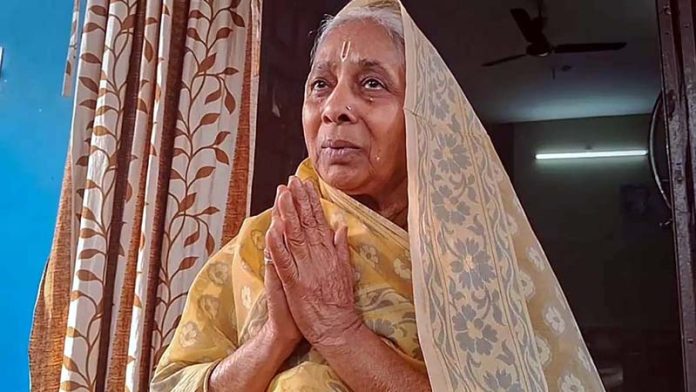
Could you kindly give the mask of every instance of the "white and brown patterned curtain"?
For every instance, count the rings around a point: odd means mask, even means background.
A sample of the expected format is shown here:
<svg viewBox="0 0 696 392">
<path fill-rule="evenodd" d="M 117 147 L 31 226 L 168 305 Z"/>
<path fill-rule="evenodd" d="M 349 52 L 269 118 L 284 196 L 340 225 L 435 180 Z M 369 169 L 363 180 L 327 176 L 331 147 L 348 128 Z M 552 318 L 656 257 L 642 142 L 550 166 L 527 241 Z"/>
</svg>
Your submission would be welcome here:
<svg viewBox="0 0 696 392">
<path fill-rule="evenodd" d="M 205 261 L 236 233 L 249 208 L 252 170 L 259 57 L 261 0 L 86 0 L 83 22 L 79 20 L 81 0 L 76 0 L 64 93 L 75 92 L 71 137 L 53 246 L 40 287 L 30 345 L 31 386 L 34 391 L 147 390 L 151 371 L 168 344 L 177 325 L 190 284 Z"/>
</svg>

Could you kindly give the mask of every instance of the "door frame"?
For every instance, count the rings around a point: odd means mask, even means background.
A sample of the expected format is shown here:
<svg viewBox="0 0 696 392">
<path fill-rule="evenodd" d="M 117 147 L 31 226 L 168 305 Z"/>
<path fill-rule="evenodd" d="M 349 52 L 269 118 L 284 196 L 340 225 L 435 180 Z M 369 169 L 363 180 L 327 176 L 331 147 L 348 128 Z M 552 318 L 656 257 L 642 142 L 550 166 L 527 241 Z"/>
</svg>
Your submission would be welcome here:
<svg viewBox="0 0 696 392">
<path fill-rule="evenodd" d="M 696 107 L 696 37 L 694 33 L 695 6 L 691 0 L 656 0 L 662 70 L 662 80 L 663 106 L 668 136 L 675 254 L 678 286 L 681 330 L 684 386 L 686 392 L 696 392 L 696 299 L 694 289 L 694 263 L 696 259 L 695 199 L 696 189 Z"/>
</svg>

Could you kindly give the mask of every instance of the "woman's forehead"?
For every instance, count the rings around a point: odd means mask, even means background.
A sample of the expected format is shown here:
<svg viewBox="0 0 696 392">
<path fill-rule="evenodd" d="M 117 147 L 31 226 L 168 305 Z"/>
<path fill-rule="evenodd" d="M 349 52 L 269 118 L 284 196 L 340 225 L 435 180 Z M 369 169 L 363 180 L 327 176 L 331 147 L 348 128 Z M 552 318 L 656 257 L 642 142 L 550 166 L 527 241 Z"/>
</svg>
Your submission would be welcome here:
<svg viewBox="0 0 696 392">
<path fill-rule="evenodd" d="M 389 72 L 390 68 L 394 68 L 394 66 L 399 64 L 384 62 L 380 61 L 380 59 L 355 56 L 337 60 L 331 58 L 327 59 L 317 58 L 312 67 L 312 72 L 336 72 L 338 68 L 348 65 L 358 68 L 364 71 Z"/>
<path fill-rule="evenodd" d="M 347 61 L 360 66 L 370 66 L 376 64 L 387 66 L 399 65 L 403 64 L 403 58 L 388 30 L 376 22 L 369 20 L 357 20 L 345 22 L 330 30 L 322 40 L 316 52 L 313 69 L 318 65 L 335 67 Z"/>
</svg>

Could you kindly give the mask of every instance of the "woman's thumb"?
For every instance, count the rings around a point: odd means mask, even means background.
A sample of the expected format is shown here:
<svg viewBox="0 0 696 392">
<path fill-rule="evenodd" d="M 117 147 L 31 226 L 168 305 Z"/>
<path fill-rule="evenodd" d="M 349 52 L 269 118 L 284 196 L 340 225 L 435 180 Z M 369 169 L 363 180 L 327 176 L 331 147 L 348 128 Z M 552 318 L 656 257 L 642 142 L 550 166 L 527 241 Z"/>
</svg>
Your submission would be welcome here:
<svg viewBox="0 0 696 392">
<path fill-rule="evenodd" d="M 349 259 L 349 251 L 347 237 L 347 226 L 343 225 L 334 233 L 334 245 L 336 248 L 337 253 L 342 262 L 347 262 Z"/>
</svg>

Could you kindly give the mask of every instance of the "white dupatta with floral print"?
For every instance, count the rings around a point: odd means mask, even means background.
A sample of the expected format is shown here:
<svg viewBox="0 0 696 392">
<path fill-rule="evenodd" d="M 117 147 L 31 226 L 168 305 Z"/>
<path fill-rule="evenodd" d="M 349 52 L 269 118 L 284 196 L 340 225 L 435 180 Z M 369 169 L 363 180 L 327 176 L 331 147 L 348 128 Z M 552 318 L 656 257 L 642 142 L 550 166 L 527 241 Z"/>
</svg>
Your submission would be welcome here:
<svg viewBox="0 0 696 392">
<path fill-rule="evenodd" d="M 487 134 L 454 77 L 433 46 L 401 5 L 405 37 L 407 86 L 405 106 L 407 135 L 409 190 L 409 231 L 418 332 L 433 391 L 604 391 L 603 386 L 560 286 L 529 223 Z M 383 0 L 355 0 L 345 8 L 381 3 Z"/>
</svg>

